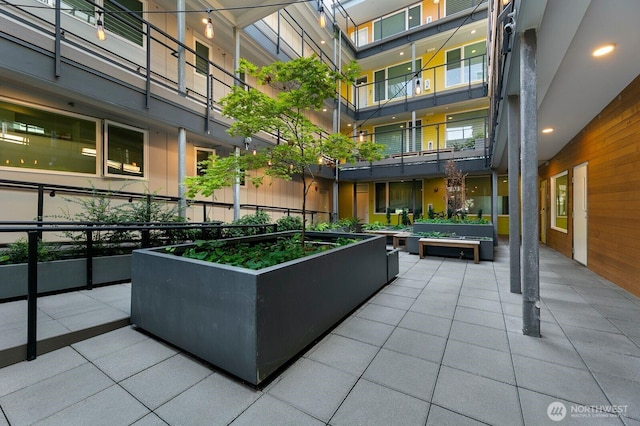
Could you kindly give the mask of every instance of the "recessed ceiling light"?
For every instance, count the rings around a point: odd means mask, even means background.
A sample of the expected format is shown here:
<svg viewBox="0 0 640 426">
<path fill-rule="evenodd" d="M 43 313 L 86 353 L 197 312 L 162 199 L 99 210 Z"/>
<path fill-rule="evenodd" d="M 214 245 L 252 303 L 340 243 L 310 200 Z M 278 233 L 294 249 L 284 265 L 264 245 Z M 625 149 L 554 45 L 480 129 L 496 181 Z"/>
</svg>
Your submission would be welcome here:
<svg viewBox="0 0 640 426">
<path fill-rule="evenodd" d="M 400 56 L 403 56 L 404 54 L 404 52 L 400 52 Z"/>
<path fill-rule="evenodd" d="M 554 128 L 548 127 L 549 128 L 544 128 L 542 131 L 542 133 L 547 134 L 552 133 L 554 130 Z"/>
<path fill-rule="evenodd" d="M 472 29 L 470 33 L 472 34 L 475 34 L 476 32 L 476 30 L 474 29 L 473 30 Z"/>
<path fill-rule="evenodd" d="M 323 108 L 322 111 L 325 112 L 327 111 L 327 108 Z"/>
<path fill-rule="evenodd" d="M 600 47 L 594 50 L 592 54 L 595 58 L 596 57 L 604 56 L 610 53 L 615 49 L 615 45 L 613 44 L 608 44 Z"/>
<path fill-rule="evenodd" d="M 323 40 L 322 39 L 320 43 L 322 44 L 325 44 L 325 41 Z"/>
<path fill-rule="evenodd" d="M 348 123 L 347 126 L 350 127 L 353 125 L 350 123 Z"/>
</svg>

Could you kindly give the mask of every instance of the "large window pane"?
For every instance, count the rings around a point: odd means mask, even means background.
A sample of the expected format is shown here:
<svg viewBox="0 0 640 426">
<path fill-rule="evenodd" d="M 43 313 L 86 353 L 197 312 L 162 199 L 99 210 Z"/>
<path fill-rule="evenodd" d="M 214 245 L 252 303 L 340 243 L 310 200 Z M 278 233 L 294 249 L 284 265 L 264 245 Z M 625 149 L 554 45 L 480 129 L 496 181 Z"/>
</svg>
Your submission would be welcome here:
<svg viewBox="0 0 640 426">
<path fill-rule="evenodd" d="M 446 0 L 445 4 L 446 8 L 446 16 L 453 15 L 451 14 L 457 13 L 464 10 L 475 7 L 479 3 L 488 1 L 486 0 Z"/>
<path fill-rule="evenodd" d="M 454 49 L 446 52 L 446 86 L 449 86 L 459 84 L 462 82 L 461 69 L 461 49 Z"/>
<path fill-rule="evenodd" d="M 568 229 L 567 217 L 568 207 L 568 172 L 565 171 L 557 175 L 551 177 L 551 228 L 562 232 L 566 233 Z"/>
<path fill-rule="evenodd" d="M 85 0 L 61 0 L 60 6 L 62 11 L 75 17 L 83 21 L 90 24 L 95 24 L 95 16 L 94 9 L 93 5 Z M 55 4 L 55 0 L 51 3 Z"/>
<path fill-rule="evenodd" d="M 377 126 L 375 129 L 375 142 L 385 146 L 385 155 L 397 154 L 406 151 L 405 129 L 403 124 L 391 124 L 393 125 Z"/>
<path fill-rule="evenodd" d="M 381 19 L 375 22 L 374 23 L 374 40 L 377 40 L 397 34 L 406 30 L 406 9 L 396 14 Z"/>
<path fill-rule="evenodd" d="M 374 95 L 374 101 L 378 102 L 379 101 L 386 99 L 385 92 L 386 74 L 386 70 L 381 70 L 374 73 L 374 88 L 375 86 Z"/>
<path fill-rule="evenodd" d="M 467 214 L 472 215 L 476 215 L 481 211 L 483 215 L 491 215 L 491 179 L 488 175 L 481 177 L 467 177 L 465 180 L 465 209 Z"/>
<path fill-rule="evenodd" d="M 482 42 L 472 44 L 464 47 L 464 57 L 467 58 L 464 62 L 464 82 L 469 82 L 469 77 L 471 82 L 478 81 L 483 81 L 485 74 L 485 69 L 486 65 L 485 61 L 486 47 L 486 42 L 482 41 Z"/>
<path fill-rule="evenodd" d="M 405 209 L 410 213 L 413 213 L 418 208 L 421 212 L 422 188 L 422 181 L 407 181 L 403 182 L 389 182 L 389 206 L 392 212 L 394 212 Z"/>
<path fill-rule="evenodd" d="M 110 123 L 106 123 L 107 167 L 107 174 L 116 175 L 121 175 L 135 177 L 143 177 L 145 172 L 145 150 L 146 134 L 144 131 L 127 126 Z"/>
<path fill-rule="evenodd" d="M 455 114 L 450 114 L 446 116 L 447 120 L 446 129 L 446 147 L 457 149 L 472 149 L 470 148 L 480 149 L 484 147 L 484 141 L 486 133 L 487 111 L 481 110 Z"/>
<path fill-rule="evenodd" d="M 196 73 L 203 75 L 207 75 L 208 71 L 208 65 L 209 51 L 209 47 L 197 41 L 195 42 L 196 58 L 195 62 L 196 66 Z"/>
<path fill-rule="evenodd" d="M 92 174 L 96 174 L 96 145 L 97 121 L 47 111 L 0 101 L 0 120 L 1 124 L 0 137 L 0 166 L 6 167 Z"/>
<path fill-rule="evenodd" d="M 104 26 L 106 30 L 118 35 L 140 46 L 143 46 L 143 24 L 139 18 L 142 18 L 143 5 L 139 0 L 119 0 L 117 2 L 132 13 L 122 13 L 122 9 L 113 2 L 109 0 L 104 0 Z"/>
<path fill-rule="evenodd" d="M 387 190 L 386 183 L 375 183 L 375 213 L 386 213 L 387 194 Z"/>
<path fill-rule="evenodd" d="M 417 6 L 409 8 L 409 27 L 410 29 L 418 26 L 421 24 L 421 7 L 422 6 L 418 5 Z"/>
</svg>

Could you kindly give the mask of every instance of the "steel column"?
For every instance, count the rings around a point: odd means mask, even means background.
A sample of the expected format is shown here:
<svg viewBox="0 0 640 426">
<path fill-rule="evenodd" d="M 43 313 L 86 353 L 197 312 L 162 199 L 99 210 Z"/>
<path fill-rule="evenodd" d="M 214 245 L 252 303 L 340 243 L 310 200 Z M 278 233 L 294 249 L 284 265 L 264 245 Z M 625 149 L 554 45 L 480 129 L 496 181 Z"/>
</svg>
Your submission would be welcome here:
<svg viewBox="0 0 640 426">
<path fill-rule="evenodd" d="M 537 44 L 536 33 L 534 29 L 530 29 L 521 34 L 520 43 L 520 112 L 521 126 L 520 130 L 522 191 L 522 276 L 523 294 L 523 334 L 536 337 L 540 337 L 539 261 L 538 232 L 538 169 L 537 146 L 537 103 L 536 88 L 537 84 L 536 65 L 536 56 Z"/>
<path fill-rule="evenodd" d="M 514 95 L 510 95 L 507 100 L 508 136 L 508 184 L 509 206 L 509 244 L 510 266 L 510 292 L 520 294 L 522 293 L 521 272 L 521 266 L 520 261 L 521 251 L 520 223 L 521 219 L 520 212 L 520 184 L 519 180 L 520 172 L 519 108 L 519 98 Z"/>
</svg>

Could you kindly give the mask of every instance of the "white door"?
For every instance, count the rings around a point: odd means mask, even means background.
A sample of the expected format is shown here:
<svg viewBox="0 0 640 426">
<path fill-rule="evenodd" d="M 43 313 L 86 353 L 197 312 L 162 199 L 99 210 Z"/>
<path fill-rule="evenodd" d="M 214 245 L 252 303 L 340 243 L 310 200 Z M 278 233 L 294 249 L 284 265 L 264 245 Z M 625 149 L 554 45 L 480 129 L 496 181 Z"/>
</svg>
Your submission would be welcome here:
<svg viewBox="0 0 640 426">
<path fill-rule="evenodd" d="M 361 219 L 363 223 L 369 223 L 369 184 L 357 184 L 356 191 L 356 198 L 357 210 L 356 214 L 357 218 Z"/>
<path fill-rule="evenodd" d="M 540 209 L 540 241 L 545 244 L 547 239 L 547 180 L 540 181 L 540 199 L 539 203 Z"/>
<path fill-rule="evenodd" d="M 368 92 L 369 88 L 367 76 L 364 76 L 357 79 L 354 89 L 356 93 L 354 94 L 354 98 L 356 101 L 356 108 L 362 108 L 368 106 Z"/>
<path fill-rule="evenodd" d="M 587 213 L 588 209 L 587 178 L 587 162 L 573 168 L 573 234 L 574 260 L 586 266 L 587 264 L 587 234 L 588 220 Z"/>
</svg>

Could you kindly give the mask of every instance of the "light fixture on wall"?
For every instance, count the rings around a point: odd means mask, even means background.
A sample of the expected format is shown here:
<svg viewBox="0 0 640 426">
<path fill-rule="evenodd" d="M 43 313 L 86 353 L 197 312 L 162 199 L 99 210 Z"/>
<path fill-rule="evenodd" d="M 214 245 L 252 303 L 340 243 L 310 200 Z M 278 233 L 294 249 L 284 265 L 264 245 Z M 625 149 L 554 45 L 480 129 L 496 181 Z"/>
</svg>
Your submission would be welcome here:
<svg viewBox="0 0 640 426">
<path fill-rule="evenodd" d="M 98 40 L 102 41 L 106 40 L 106 35 L 104 29 L 102 17 L 102 11 L 98 11 L 98 18 L 96 24 L 96 36 Z"/>
<path fill-rule="evenodd" d="M 205 23 L 205 28 L 204 33 L 206 38 L 211 39 L 214 37 L 214 30 L 212 21 L 211 16 L 211 9 L 207 10 L 208 16 L 207 18 L 203 19 L 203 23 Z"/>
<path fill-rule="evenodd" d="M 326 24 L 326 15 L 324 11 L 324 7 L 321 5 L 319 8 L 319 24 L 321 28 L 325 28 Z"/>
</svg>

